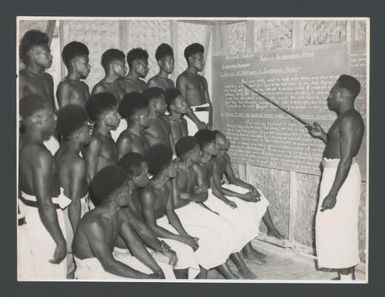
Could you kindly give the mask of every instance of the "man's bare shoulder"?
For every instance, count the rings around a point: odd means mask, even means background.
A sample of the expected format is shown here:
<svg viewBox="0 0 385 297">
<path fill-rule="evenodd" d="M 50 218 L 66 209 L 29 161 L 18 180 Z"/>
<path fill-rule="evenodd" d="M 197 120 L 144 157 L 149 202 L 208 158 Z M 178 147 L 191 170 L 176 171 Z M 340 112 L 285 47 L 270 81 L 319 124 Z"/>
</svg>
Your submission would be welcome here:
<svg viewBox="0 0 385 297">
<path fill-rule="evenodd" d="M 342 125 L 351 125 L 355 127 L 357 127 L 364 126 L 363 119 L 361 115 L 358 111 L 354 110 L 347 112 L 340 116 L 339 121 L 341 126 Z"/>
<path fill-rule="evenodd" d="M 153 191 L 148 186 L 140 191 L 140 195 L 139 196 L 143 207 L 151 207 L 153 204 L 154 198 L 155 200 L 155 195 Z"/>
</svg>

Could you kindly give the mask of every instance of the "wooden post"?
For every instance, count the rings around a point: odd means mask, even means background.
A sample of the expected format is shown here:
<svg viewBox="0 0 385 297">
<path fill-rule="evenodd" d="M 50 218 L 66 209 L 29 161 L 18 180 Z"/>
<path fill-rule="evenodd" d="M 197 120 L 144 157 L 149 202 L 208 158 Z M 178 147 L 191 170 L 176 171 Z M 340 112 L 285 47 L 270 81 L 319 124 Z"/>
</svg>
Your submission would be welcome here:
<svg viewBox="0 0 385 297">
<path fill-rule="evenodd" d="M 177 56 L 178 57 L 177 30 L 177 21 L 175 20 L 171 20 L 170 23 L 170 33 L 171 47 L 173 48 L 174 54 L 174 70 L 172 74 L 171 73 L 171 78 L 175 83 L 176 85 L 176 77 L 177 79 L 176 71 L 178 68 L 178 67 L 179 64 Z"/>
<path fill-rule="evenodd" d="M 64 23 L 67 21 L 61 20 L 59 22 L 59 40 L 60 52 L 63 49 L 65 40 L 64 39 Z M 62 59 L 60 59 L 61 79 L 65 79 L 64 78 L 66 74 L 65 67 L 64 63 Z"/>
<path fill-rule="evenodd" d="M 120 20 L 119 23 L 119 46 L 121 50 L 126 53 L 126 52 L 128 49 L 128 21 L 126 20 Z"/>
<path fill-rule="evenodd" d="M 290 171 L 290 182 L 289 203 L 289 241 L 294 244 L 295 238 L 295 219 L 297 215 L 298 190 L 297 177 L 297 176 L 296 172 L 292 171 Z"/>
<path fill-rule="evenodd" d="M 56 24 L 56 20 L 48 20 L 45 31 L 49 38 L 49 41 L 48 45 L 50 46 L 53 36 Z"/>
</svg>

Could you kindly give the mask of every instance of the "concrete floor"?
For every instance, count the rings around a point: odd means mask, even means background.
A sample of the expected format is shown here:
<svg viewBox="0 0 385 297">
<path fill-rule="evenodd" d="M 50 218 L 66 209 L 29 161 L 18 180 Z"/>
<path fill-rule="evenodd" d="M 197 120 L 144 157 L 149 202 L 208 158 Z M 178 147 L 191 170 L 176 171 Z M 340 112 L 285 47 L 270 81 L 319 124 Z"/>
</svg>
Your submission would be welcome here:
<svg viewBox="0 0 385 297">
<path fill-rule="evenodd" d="M 303 281 L 308 282 L 319 281 L 323 282 L 327 281 L 334 282 L 332 278 L 336 277 L 336 273 L 327 271 L 321 271 L 316 269 L 314 258 L 296 253 L 292 250 L 278 247 L 255 239 L 252 243 L 255 248 L 266 255 L 266 263 L 264 264 L 253 261 L 246 261 L 247 265 L 253 273 L 257 275 L 256 281 Z M 356 269 L 356 279 L 361 282 L 365 281 L 365 273 L 361 267 L 360 269 Z M 208 276 L 209 279 L 224 279 L 219 273 L 214 270 L 210 270 Z M 237 272 L 235 265 L 229 260 L 230 267 L 233 272 Z"/>
</svg>

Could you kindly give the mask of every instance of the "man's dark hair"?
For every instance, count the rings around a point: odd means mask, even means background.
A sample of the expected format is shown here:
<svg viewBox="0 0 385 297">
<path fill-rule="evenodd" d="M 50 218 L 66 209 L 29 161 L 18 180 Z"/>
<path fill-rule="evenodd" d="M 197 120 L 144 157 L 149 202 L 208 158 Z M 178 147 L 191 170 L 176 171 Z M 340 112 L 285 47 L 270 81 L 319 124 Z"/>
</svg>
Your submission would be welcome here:
<svg viewBox="0 0 385 297">
<path fill-rule="evenodd" d="M 158 87 L 151 87 L 147 89 L 142 93 L 143 95 L 143 96 L 147 102 L 148 103 L 150 103 L 153 98 L 156 98 L 161 96 L 165 94 L 164 93 L 163 89 L 162 89 Z"/>
<path fill-rule="evenodd" d="M 215 137 L 224 135 L 225 134 L 218 130 L 212 130 L 212 134 L 213 133 Z"/>
<path fill-rule="evenodd" d="M 49 41 L 49 38 L 47 34 L 42 32 L 38 30 L 28 30 L 23 36 L 20 43 L 19 51 L 20 59 L 21 59 L 23 63 L 28 63 L 28 57 L 27 53 L 33 48 L 31 47 L 42 45 L 48 45 Z"/>
<path fill-rule="evenodd" d="M 189 57 L 197 53 L 204 53 L 204 48 L 201 44 L 197 43 L 193 43 L 186 47 L 184 51 L 184 56 L 187 62 L 188 62 Z"/>
<path fill-rule="evenodd" d="M 50 105 L 48 100 L 38 95 L 29 95 L 22 98 L 21 99 L 19 103 L 19 113 L 23 120 L 33 115 L 37 112 L 41 110 L 45 109 Z"/>
<path fill-rule="evenodd" d="M 194 136 L 199 145 L 201 150 L 203 150 L 205 146 L 209 144 L 214 141 L 215 141 L 215 136 L 213 132 L 209 130 L 205 129 L 201 130 L 199 130 Z"/>
<path fill-rule="evenodd" d="M 166 101 L 168 108 L 172 105 L 175 99 L 179 96 L 181 96 L 181 92 L 177 89 L 175 88 L 169 88 L 164 91 Z"/>
<path fill-rule="evenodd" d="M 80 42 L 76 41 L 73 41 L 65 45 L 62 51 L 62 58 L 64 63 L 69 70 L 70 67 L 71 61 L 75 58 L 89 55 L 89 51 L 88 47 L 84 44 Z"/>
<path fill-rule="evenodd" d="M 165 57 L 167 56 L 171 56 L 174 57 L 173 49 L 172 48 L 169 44 L 163 43 L 159 45 L 156 50 L 155 55 L 156 60 L 159 61 Z"/>
<path fill-rule="evenodd" d="M 158 145 L 151 146 L 146 152 L 144 156 L 144 158 L 149 167 L 149 171 L 152 175 L 156 175 L 169 166 L 172 161 L 172 156 L 173 154 L 171 148 L 168 147 L 162 144 L 156 144 Z"/>
<path fill-rule="evenodd" d="M 345 89 L 349 91 L 353 98 L 353 99 L 357 97 L 357 96 L 360 92 L 361 88 L 361 86 L 358 80 L 352 76 L 344 74 L 338 78 L 337 83 L 339 86 L 340 87 Z"/>
<path fill-rule="evenodd" d="M 113 109 L 117 104 L 117 100 L 114 96 L 114 95 L 108 92 L 102 92 L 97 94 L 91 95 L 86 104 L 85 108 L 91 121 L 96 122 L 99 118 L 99 116 L 104 112 Z"/>
<path fill-rule="evenodd" d="M 117 49 L 107 49 L 102 55 L 101 60 L 101 64 L 105 71 L 106 72 L 108 72 L 109 67 L 111 63 L 117 60 L 124 60 L 125 58 L 125 56 L 123 52 Z"/>
<path fill-rule="evenodd" d="M 143 157 L 138 153 L 133 152 L 129 152 L 120 159 L 119 164 L 127 173 L 129 178 L 131 179 L 139 175 L 140 174 L 142 169 L 141 165 L 144 161 L 145 162 Z"/>
<path fill-rule="evenodd" d="M 182 157 L 183 156 L 187 153 L 193 150 L 198 144 L 196 140 L 193 136 L 186 136 L 179 139 L 175 146 L 176 153 L 178 157 Z"/>
<path fill-rule="evenodd" d="M 137 112 L 148 108 L 148 104 L 143 95 L 143 94 L 136 92 L 132 92 L 125 95 L 119 105 L 118 110 L 119 114 L 125 119 L 128 119 L 132 116 Z"/>
<path fill-rule="evenodd" d="M 111 165 L 104 168 L 97 172 L 90 184 L 90 196 L 93 202 L 96 206 L 100 205 L 106 199 L 127 180 L 127 175 L 124 169 L 117 165 Z"/>
<path fill-rule="evenodd" d="M 88 118 L 87 112 L 82 106 L 75 104 L 71 104 L 63 107 L 59 110 L 58 115 L 56 128 L 58 133 L 64 137 L 64 139 L 68 139 L 72 134 L 80 128 L 87 122 Z"/>
<path fill-rule="evenodd" d="M 131 49 L 127 54 L 127 57 L 126 57 L 129 67 L 132 67 L 133 60 L 134 61 L 138 59 L 147 60 L 149 56 L 147 51 L 141 48 L 133 48 L 135 49 Z"/>
</svg>

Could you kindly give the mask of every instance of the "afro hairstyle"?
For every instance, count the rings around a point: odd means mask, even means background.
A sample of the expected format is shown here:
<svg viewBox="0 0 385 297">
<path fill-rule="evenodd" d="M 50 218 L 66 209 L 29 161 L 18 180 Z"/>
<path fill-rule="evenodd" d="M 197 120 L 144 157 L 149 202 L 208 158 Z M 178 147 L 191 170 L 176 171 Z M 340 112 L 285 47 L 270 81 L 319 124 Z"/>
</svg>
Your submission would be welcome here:
<svg viewBox="0 0 385 297">
<path fill-rule="evenodd" d="M 101 64 L 105 71 L 106 72 L 107 72 L 111 63 L 117 60 L 124 60 L 125 58 L 125 56 L 123 52 L 117 49 L 107 49 L 102 55 L 101 60 Z"/>
<path fill-rule="evenodd" d="M 105 200 L 117 189 L 127 180 L 127 175 L 124 169 L 117 165 L 112 165 L 103 168 L 97 173 L 93 179 L 90 184 L 90 196 L 93 203 L 97 206 L 101 204 Z"/>
<path fill-rule="evenodd" d="M 84 123 L 88 121 L 88 116 L 86 110 L 82 106 L 75 104 L 71 104 L 65 106 L 60 109 L 58 113 L 57 124 L 56 128 L 58 133 L 64 137 L 64 139 L 68 139 L 73 133 L 84 125 Z"/>
<path fill-rule="evenodd" d="M 169 44 L 163 43 L 157 47 L 155 54 L 156 61 L 160 61 L 162 59 L 167 56 L 171 56 L 174 57 L 173 49 L 172 48 Z"/>
<path fill-rule="evenodd" d="M 177 141 L 177 142 L 175 146 L 176 153 L 178 157 L 182 157 L 183 156 L 187 153 L 193 150 L 198 144 L 196 140 L 193 136 L 186 136 L 181 138 Z"/>
<path fill-rule="evenodd" d="M 28 51 L 30 51 L 34 46 L 43 45 L 48 45 L 49 41 L 49 38 L 47 34 L 42 32 L 38 30 L 28 30 L 23 36 L 20 42 L 19 52 L 20 58 L 24 64 L 28 62 Z"/>
<path fill-rule="evenodd" d="M 344 74 L 340 76 L 337 81 L 338 86 L 347 90 L 348 90 L 353 97 L 354 98 L 356 98 L 359 93 L 361 89 L 361 86 L 358 80 L 355 78 L 349 75 Z"/>
<path fill-rule="evenodd" d="M 85 56 L 89 56 L 89 51 L 88 47 L 84 44 L 80 42 L 76 41 L 73 41 L 65 45 L 62 51 L 62 57 L 63 61 L 67 68 L 70 68 L 71 61 L 75 58 Z"/>
<path fill-rule="evenodd" d="M 205 147 L 207 145 L 214 141 L 215 141 L 215 134 L 211 131 L 207 129 L 201 129 L 203 130 L 199 130 L 194 136 L 194 137 L 199 145 L 201 150 L 203 150 Z"/>
<path fill-rule="evenodd" d="M 197 43 L 193 43 L 186 47 L 184 51 L 184 56 L 187 62 L 188 62 L 189 58 L 190 57 L 195 54 L 198 53 L 204 53 L 204 48 L 201 44 Z"/>
<path fill-rule="evenodd" d="M 148 103 L 145 99 L 143 95 L 143 94 L 136 92 L 132 92 L 125 95 L 119 105 L 118 110 L 118 111 L 122 118 L 127 119 L 128 119 L 132 116 L 137 112 L 139 111 L 146 110 L 148 107 Z"/>
<path fill-rule="evenodd" d="M 179 96 L 181 96 L 181 92 L 178 89 L 174 88 L 169 88 L 164 91 L 166 101 L 168 108 L 172 105 L 175 99 Z"/>
<path fill-rule="evenodd" d="M 164 90 L 158 87 L 151 87 L 147 89 L 142 93 L 143 95 L 148 104 L 149 103 L 153 100 L 151 99 L 157 98 L 163 95 L 164 95 Z"/>
<path fill-rule="evenodd" d="M 139 154 L 134 152 L 129 152 L 120 159 L 119 164 L 127 173 L 129 178 L 133 178 L 141 173 L 142 168 L 141 166 L 143 162 L 145 162 L 144 158 Z"/>
<path fill-rule="evenodd" d="M 149 172 L 153 175 L 155 175 L 159 173 L 170 165 L 172 161 L 172 158 L 173 154 L 171 148 L 168 147 L 162 144 L 156 144 L 158 145 L 151 146 L 146 152 L 144 156 L 144 158 L 149 167 Z"/>
<path fill-rule="evenodd" d="M 132 67 L 133 62 L 138 59 L 147 60 L 148 60 L 149 56 L 147 51 L 141 48 L 133 48 L 135 49 L 131 49 L 127 54 L 127 58 L 126 56 L 127 62 L 127 64 L 130 66 L 128 67 Z"/>
<path fill-rule="evenodd" d="M 45 98 L 38 95 L 32 94 L 34 95 L 29 95 L 22 98 L 21 99 L 19 103 L 19 113 L 22 118 L 22 119 L 26 119 L 30 117 L 36 113 L 37 112 L 44 109 L 49 108 L 50 105 L 48 99 Z"/>
<path fill-rule="evenodd" d="M 103 113 L 104 112 L 113 109 L 117 104 L 117 100 L 114 96 L 114 95 L 108 92 L 102 92 L 97 94 L 91 95 L 86 104 L 85 108 L 88 114 L 89 118 L 92 122 L 96 122 Z"/>
</svg>

